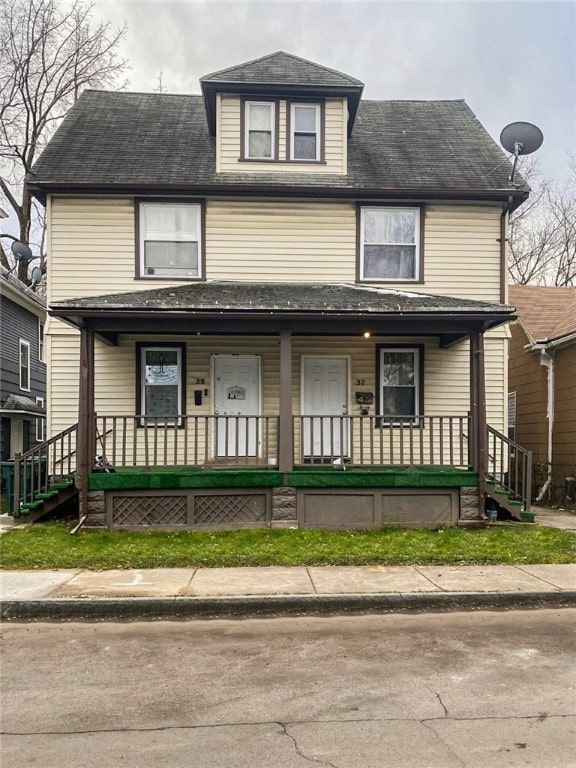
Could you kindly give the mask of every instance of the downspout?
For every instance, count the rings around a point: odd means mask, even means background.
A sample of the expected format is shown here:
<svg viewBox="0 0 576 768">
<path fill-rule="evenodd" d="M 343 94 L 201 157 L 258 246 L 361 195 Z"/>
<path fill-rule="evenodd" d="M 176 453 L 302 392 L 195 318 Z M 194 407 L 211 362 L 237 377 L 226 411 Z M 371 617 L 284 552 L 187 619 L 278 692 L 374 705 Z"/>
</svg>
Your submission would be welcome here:
<svg viewBox="0 0 576 768">
<path fill-rule="evenodd" d="M 548 430 L 547 457 L 547 478 L 535 502 L 541 502 L 551 485 L 552 481 L 553 435 L 554 413 L 555 408 L 554 395 L 554 389 L 555 369 L 554 365 L 555 355 L 554 351 L 549 352 L 545 349 L 541 349 L 541 353 L 540 364 L 547 368 L 547 408 Z"/>
<path fill-rule="evenodd" d="M 499 240 L 500 246 L 500 302 L 505 304 L 507 301 L 508 263 L 507 250 L 509 214 L 513 201 L 513 197 L 509 195 L 508 202 L 504 203 L 500 220 L 500 236 Z"/>
</svg>

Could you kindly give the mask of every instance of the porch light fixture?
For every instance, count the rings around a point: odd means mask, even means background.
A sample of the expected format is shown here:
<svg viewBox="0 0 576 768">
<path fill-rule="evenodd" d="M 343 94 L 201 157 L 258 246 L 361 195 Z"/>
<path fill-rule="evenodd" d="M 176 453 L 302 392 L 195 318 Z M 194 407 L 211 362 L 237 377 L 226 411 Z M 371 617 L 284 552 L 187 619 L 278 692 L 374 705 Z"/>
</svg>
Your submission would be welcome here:
<svg viewBox="0 0 576 768">
<path fill-rule="evenodd" d="M 369 331 L 365 331 L 363 335 L 365 339 L 366 338 L 367 339 L 371 337 L 371 332 Z"/>
</svg>

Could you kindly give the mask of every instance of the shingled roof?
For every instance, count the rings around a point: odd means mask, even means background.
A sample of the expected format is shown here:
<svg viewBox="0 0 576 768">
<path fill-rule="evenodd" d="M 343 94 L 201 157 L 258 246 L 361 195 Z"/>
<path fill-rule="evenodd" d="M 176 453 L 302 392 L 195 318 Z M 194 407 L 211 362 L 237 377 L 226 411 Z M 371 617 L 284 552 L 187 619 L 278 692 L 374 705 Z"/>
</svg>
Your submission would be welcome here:
<svg viewBox="0 0 576 768">
<path fill-rule="evenodd" d="M 217 81 L 223 83 L 237 82 L 255 84 L 298 84 L 330 86 L 363 86 L 362 82 L 357 79 L 336 70 L 315 63 L 286 52 L 278 51 L 242 64 L 220 70 L 202 77 L 200 82 L 211 81 Z"/>
<path fill-rule="evenodd" d="M 241 189 L 305 195 L 320 191 L 333 195 L 393 195 L 459 194 L 471 197 L 505 199 L 508 194 L 524 198 L 529 188 L 517 175 L 516 185 L 509 182 L 510 165 L 505 156 L 463 101 L 364 101 L 360 103 L 355 129 L 348 146 L 348 175 L 269 172 L 264 173 L 215 173 L 215 139 L 209 134 L 202 96 L 112 92 L 86 90 L 77 100 L 28 176 L 32 189 L 38 191 L 61 188 L 133 191 L 146 186 L 159 190 L 237 192 Z"/>
<path fill-rule="evenodd" d="M 224 281 L 188 283 L 181 286 L 69 299 L 52 303 L 50 309 L 59 313 L 61 310 L 146 311 L 184 312 L 209 311 L 228 312 L 226 311 L 309 313 L 349 313 L 366 315 L 377 314 L 434 313 L 488 315 L 510 315 L 513 308 L 495 303 L 389 289 L 358 286 L 353 284 L 259 283 Z"/>
<path fill-rule="evenodd" d="M 509 286 L 509 302 L 516 307 L 521 324 L 532 343 L 548 343 L 576 333 L 576 287 L 550 287 L 526 285 Z"/>
</svg>

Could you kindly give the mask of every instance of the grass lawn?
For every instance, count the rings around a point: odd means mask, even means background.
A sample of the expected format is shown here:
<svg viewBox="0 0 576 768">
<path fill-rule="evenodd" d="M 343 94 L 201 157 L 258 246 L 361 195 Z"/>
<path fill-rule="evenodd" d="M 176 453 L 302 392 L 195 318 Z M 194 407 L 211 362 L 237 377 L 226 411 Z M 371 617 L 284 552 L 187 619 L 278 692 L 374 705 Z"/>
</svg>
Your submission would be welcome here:
<svg viewBox="0 0 576 768">
<path fill-rule="evenodd" d="M 102 532 L 81 530 L 75 537 L 68 534 L 73 524 L 49 522 L 11 531 L 0 537 L 1 568 L 8 569 L 83 568 L 92 570 L 167 567 L 194 567 L 295 565 L 432 564 L 490 564 L 557 563 L 576 562 L 576 534 L 533 525 L 514 525 L 472 530 L 457 529 L 425 530 L 392 529 L 355 532 L 308 530 L 276 530 L 264 529 L 221 532 Z"/>
</svg>

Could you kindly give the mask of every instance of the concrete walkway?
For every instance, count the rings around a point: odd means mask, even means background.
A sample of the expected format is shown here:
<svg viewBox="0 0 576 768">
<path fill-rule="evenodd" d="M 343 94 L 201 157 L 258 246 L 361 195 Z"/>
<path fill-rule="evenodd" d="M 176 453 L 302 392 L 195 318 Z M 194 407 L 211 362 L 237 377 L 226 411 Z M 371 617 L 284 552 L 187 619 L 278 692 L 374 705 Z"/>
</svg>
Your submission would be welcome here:
<svg viewBox="0 0 576 768">
<path fill-rule="evenodd" d="M 0 571 L 0 590 L 3 598 L 2 613 L 3 618 L 105 618 L 158 616 L 255 615 L 283 613 L 310 613 L 356 611 L 427 610 L 492 607 L 564 606 L 576 604 L 576 564 L 560 565 L 484 566 L 393 566 L 217 568 L 90 571 L 82 570 L 32 571 Z"/>
</svg>

